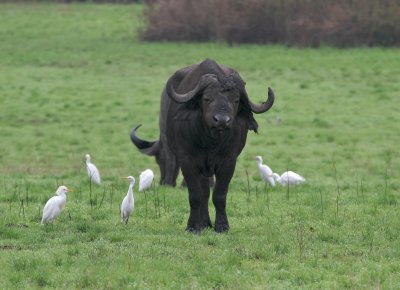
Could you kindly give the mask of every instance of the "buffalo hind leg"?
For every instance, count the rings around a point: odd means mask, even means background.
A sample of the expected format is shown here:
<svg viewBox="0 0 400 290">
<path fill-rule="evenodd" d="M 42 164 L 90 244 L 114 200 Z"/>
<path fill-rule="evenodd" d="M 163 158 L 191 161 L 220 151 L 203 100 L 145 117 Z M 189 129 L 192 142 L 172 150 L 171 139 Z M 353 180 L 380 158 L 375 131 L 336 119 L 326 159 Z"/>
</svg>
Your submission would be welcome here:
<svg viewBox="0 0 400 290">
<path fill-rule="evenodd" d="M 159 165 L 160 169 L 161 177 L 160 184 L 165 185 L 167 185 L 175 187 L 176 185 L 176 180 L 179 173 L 179 166 L 177 163 L 175 155 L 174 155 L 168 150 L 164 149 L 161 154 L 162 156 L 157 161 Z"/>
</svg>

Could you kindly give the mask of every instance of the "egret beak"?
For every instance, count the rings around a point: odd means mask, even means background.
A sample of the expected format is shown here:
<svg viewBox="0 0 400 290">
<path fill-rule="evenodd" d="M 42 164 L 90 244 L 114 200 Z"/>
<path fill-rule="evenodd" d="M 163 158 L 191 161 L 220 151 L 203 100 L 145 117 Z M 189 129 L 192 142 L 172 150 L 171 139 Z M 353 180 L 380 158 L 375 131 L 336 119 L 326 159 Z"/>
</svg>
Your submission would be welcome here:
<svg viewBox="0 0 400 290">
<path fill-rule="evenodd" d="M 121 177 L 121 179 L 128 179 L 128 177 Z"/>
<path fill-rule="evenodd" d="M 69 188 L 67 188 L 67 192 L 74 192 L 74 190 Z"/>
</svg>

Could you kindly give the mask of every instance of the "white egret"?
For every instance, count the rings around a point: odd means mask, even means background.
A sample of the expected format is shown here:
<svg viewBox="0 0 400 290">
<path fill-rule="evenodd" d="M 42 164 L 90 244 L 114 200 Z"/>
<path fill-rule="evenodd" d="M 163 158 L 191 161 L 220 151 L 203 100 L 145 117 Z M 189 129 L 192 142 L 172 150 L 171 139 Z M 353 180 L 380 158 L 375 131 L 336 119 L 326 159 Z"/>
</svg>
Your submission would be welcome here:
<svg viewBox="0 0 400 290">
<path fill-rule="evenodd" d="M 42 219 L 41 223 L 44 224 L 52 221 L 58 217 L 63 209 L 65 208 L 66 202 L 66 193 L 69 192 L 73 191 L 65 186 L 61 185 L 63 186 L 59 186 L 56 192 L 56 195 L 50 198 L 45 205 L 43 211 Z"/>
<path fill-rule="evenodd" d="M 146 169 L 140 174 L 139 181 L 139 192 L 141 192 L 151 187 L 154 178 L 154 174 L 152 170 L 150 169 Z"/>
<path fill-rule="evenodd" d="M 255 158 L 258 162 L 258 168 L 261 176 L 264 181 L 264 182 L 268 183 L 272 186 L 275 186 L 275 181 L 273 176 L 273 172 L 270 167 L 264 164 L 262 164 L 263 160 L 261 156 L 256 156 Z"/>
<path fill-rule="evenodd" d="M 86 165 L 87 171 L 90 181 L 91 181 L 97 184 L 100 184 L 101 180 L 100 179 L 100 174 L 96 166 L 92 163 L 91 162 L 91 158 L 89 154 L 87 154 L 85 155 L 86 161 Z"/>
<path fill-rule="evenodd" d="M 127 224 L 129 217 L 132 212 L 134 208 L 134 202 L 133 187 L 135 183 L 135 178 L 131 176 L 127 176 L 129 177 L 123 177 L 128 180 L 129 180 L 130 184 L 129 185 L 128 191 L 122 202 L 121 207 L 121 215 L 122 223 Z"/>
<path fill-rule="evenodd" d="M 285 186 L 289 184 L 290 186 L 295 185 L 297 185 L 303 183 L 305 180 L 306 179 L 302 176 L 292 171 L 285 171 L 280 177 L 278 173 L 273 173 L 273 176 L 275 180 L 283 186 Z"/>
</svg>

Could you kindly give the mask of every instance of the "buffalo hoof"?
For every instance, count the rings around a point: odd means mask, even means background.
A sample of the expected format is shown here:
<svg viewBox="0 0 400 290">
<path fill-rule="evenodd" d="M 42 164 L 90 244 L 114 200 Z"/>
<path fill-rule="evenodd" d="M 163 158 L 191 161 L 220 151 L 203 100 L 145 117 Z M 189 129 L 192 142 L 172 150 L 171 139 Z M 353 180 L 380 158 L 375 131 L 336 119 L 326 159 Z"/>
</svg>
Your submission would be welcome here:
<svg viewBox="0 0 400 290">
<path fill-rule="evenodd" d="M 229 224 L 225 223 L 221 224 L 215 224 L 215 232 L 219 233 L 223 233 L 228 231 L 229 229 Z"/>
<path fill-rule="evenodd" d="M 210 224 L 204 224 L 206 225 L 201 225 L 200 230 L 202 231 L 212 228 L 212 225 Z"/>
<path fill-rule="evenodd" d="M 211 222 L 206 224 L 201 225 L 201 228 L 202 230 L 212 228 L 212 226 Z"/>
<path fill-rule="evenodd" d="M 208 218 L 210 217 L 206 218 L 201 222 L 200 227 L 203 231 L 203 229 L 212 228 L 212 224 L 210 218 Z"/>
<path fill-rule="evenodd" d="M 186 228 L 186 232 L 192 233 L 195 234 L 200 234 L 201 232 L 201 231 L 200 227 L 196 227 L 190 226 L 188 225 Z"/>
<path fill-rule="evenodd" d="M 212 228 L 212 226 L 211 222 L 207 222 L 209 223 L 204 223 L 199 226 L 189 226 L 189 224 L 186 228 L 186 231 L 192 233 L 198 234 L 202 232 L 202 231 L 207 229 Z"/>
</svg>

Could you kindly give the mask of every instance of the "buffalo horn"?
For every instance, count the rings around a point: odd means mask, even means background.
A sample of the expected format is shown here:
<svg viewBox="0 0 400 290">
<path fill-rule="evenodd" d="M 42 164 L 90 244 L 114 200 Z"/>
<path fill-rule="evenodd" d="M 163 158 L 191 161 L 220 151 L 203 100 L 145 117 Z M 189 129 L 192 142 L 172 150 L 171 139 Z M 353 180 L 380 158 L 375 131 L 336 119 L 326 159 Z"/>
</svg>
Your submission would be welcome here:
<svg viewBox="0 0 400 290">
<path fill-rule="evenodd" d="M 259 113 L 263 113 L 269 110 L 272 106 L 274 102 L 275 98 L 273 90 L 270 88 L 268 88 L 268 97 L 267 101 L 262 103 L 261 105 L 257 105 L 250 102 L 250 104 L 252 112 L 259 114 Z"/>
<path fill-rule="evenodd" d="M 173 78 L 170 78 L 167 83 L 166 87 L 167 93 L 173 100 L 179 103 L 184 103 L 190 101 L 197 93 L 205 88 L 211 83 L 215 81 L 217 81 L 217 76 L 213 74 L 206 74 L 202 76 L 194 89 L 186 93 L 180 94 L 176 92 L 173 86 Z"/>
</svg>

